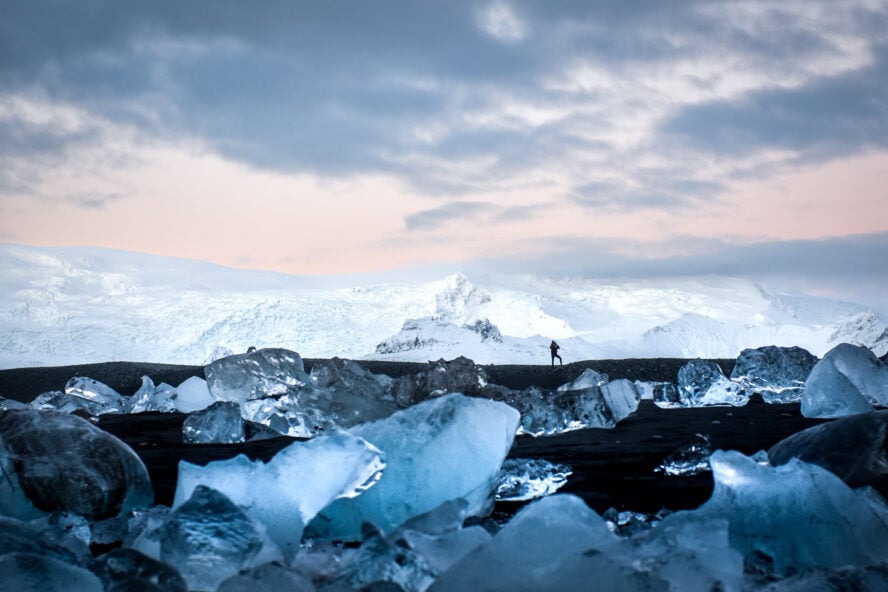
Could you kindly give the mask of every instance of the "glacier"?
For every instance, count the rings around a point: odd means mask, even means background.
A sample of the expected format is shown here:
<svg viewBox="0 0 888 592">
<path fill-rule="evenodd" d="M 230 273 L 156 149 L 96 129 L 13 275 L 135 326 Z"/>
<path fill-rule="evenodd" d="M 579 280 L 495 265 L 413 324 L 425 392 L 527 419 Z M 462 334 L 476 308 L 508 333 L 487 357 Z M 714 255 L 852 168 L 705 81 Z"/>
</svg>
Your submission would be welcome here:
<svg viewBox="0 0 888 592">
<path fill-rule="evenodd" d="M 548 342 L 557 338 L 565 361 L 638 357 L 735 358 L 741 350 L 766 345 L 799 346 L 820 357 L 841 341 L 867 346 L 880 356 L 888 351 L 888 329 L 884 319 L 865 307 L 816 297 L 775 293 L 751 281 L 724 277 L 613 281 L 579 278 L 454 274 L 435 281 L 356 283 L 354 278 L 319 279 L 235 270 L 189 262 L 185 274 L 182 261 L 97 250 L 53 249 L 0 245 L 0 271 L 6 286 L 0 297 L 0 368 L 72 364 L 122 359 L 162 363 L 203 364 L 213 361 L 219 352 L 246 352 L 249 347 L 283 347 L 313 358 L 383 359 L 421 362 L 465 356 L 481 363 L 548 363 Z"/>
</svg>

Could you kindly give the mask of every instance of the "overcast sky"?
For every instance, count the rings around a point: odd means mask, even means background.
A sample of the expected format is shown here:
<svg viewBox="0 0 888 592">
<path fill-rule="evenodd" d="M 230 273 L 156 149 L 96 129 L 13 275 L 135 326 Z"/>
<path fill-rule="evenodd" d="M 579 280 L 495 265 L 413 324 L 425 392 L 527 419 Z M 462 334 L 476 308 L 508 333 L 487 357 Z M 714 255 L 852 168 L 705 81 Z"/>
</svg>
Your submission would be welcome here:
<svg viewBox="0 0 888 592">
<path fill-rule="evenodd" d="M 0 1 L 0 241 L 36 245 L 93 245 L 305 274 L 362 272 L 430 265 L 642 277 L 652 274 L 718 273 L 778 278 L 819 293 L 888 301 L 888 104 L 888 0 L 679 2 L 665 1 L 402 2 L 330 1 L 89 1 Z"/>
</svg>

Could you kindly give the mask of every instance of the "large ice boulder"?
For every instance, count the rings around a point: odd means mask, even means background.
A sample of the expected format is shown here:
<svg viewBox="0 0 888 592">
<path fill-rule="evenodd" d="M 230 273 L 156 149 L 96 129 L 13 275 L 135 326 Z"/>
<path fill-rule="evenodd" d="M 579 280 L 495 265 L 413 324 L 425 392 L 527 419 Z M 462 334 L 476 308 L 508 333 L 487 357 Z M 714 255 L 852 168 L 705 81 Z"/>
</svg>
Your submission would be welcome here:
<svg viewBox="0 0 888 592">
<path fill-rule="evenodd" d="M 882 362 L 866 347 L 843 343 L 830 350 L 813 368 L 805 384 L 805 389 L 801 401 L 801 413 L 807 417 L 836 417 L 864 412 L 870 410 L 873 404 L 888 406 L 888 367 Z"/>
<path fill-rule="evenodd" d="M 820 467 L 794 459 L 778 467 L 758 463 L 753 459 L 735 451 L 716 451 L 710 458 L 715 484 L 713 495 L 697 512 L 726 519 L 729 524 L 731 545 L 745 555 L 758 552 L 772 559 L 774 569 L 779 575 L 798 569 L 822 567 L 832 569 L 851 564 L 866 565 L 878 563 L 888 556 L 888 525 L 882 511 L 874 507 L 870 500 L 853 490 L 834 474 Z"/>
<path fill-rule="evenodd" d="M 302 360 L 298 353 L 280 348 L 265 348 L 246 353 L 221 358 L 207 365 L 204 370 L 209 390 L 215 399 L 222 401 L 232 401 L 241 403 L 250 400 L 276 396 L 296 392 L 302 388 L 311 385 L 311 377 L 305 372 Z"/>
<path fill-rule="evenodd" d="M 279 452 L 268 462 L 252 461 L 243 455 L 227 460 L 212 462 L 203 467 L 181 461 L 174 503 L 174 508 L 185 502 L 199 485 L 208 486 L 224 494 L 235 503 L 245 508 L 251 517 L 264 525 L 270 537 L 288 558 L 292 558 L 298 550 L 304 527 L 318 512 L 336 498 L 358 496 L 377 482 L 385 465 L 382 453 L 363 439 L 346 433 L 338 433 L 319 437 L 306 442 L 295 442 Z"/>
<path fill-rule="evenodd" d="M 803 348 L 795 347 L 766 346 L 754 349 L 744 349 L 738 357 L 730 377 L 734 381 L 740 382 L 747 391 L 760 393 L 767 403 L 785 403 L 798 400 L 801 396 L 807 378 L 818 360 L 815 356 Z"/>
<path fill-rule="evenodd" d="M 797 432 L 774 445 L 768 452 L 769 461 L 775 466 L 784 464 L 795 458 L 820 466 L 834 473 L 852 487 L 874 484 L 888 473 L 888 460 L 885 448 L 886 427 L 888 427 L 888 411 L 879 411 L 859 414 L 842 418 Z"/>
<path fill-rule="evenodd" d="M 362 523 L 369 521 L 384 532 L 390 532 L 410 518 L 427 512 L 449 500 L 464 498 L 468 503 L 468 513 L 475 516 L 490 510 L 500 468 L 513 442 L 519 418 L 516 410 L 502 403 L 455 393 L 427 401 L 396 413 L 388 418 L 356 426 L 349 431 L 371 443 L 385 453 L 387 467 L 378 484 L 359 497 L 338 500 L 322 511 L 311 523 L 310 530 L 315 535 L 346 540 L 360 540 Z"/>
<path fill-rule="evenodd" d="M 566 494 L 557 494 L 532 503 L 524 508 L 497 533 L 489 543 L 466 556 L 439 577 L 429 590 L 435 592 L 472 590 L 495 591 L 528 590 L 560 590 L 553 583 L 566 562 L 576 555 L 600 553 L 603 548 L 619 543 L 618 537 L 610 532 L 605 521 L 578 497 Z"/>
<path fill-rule="evenodd" d="M 677 389 L 679 394 L 680 404 L 687 407 L 714 405 L 721 405 L 744 406 L 748 401 L 748 397 L 741 385 L 728 379 L 724 374 L 719 365 L 714 362 L 694 358 L 679 369 Z"/>
<path fill-rule="evenodd" d="M 0 414 L 0 469 L 5 477 L 0 480 L 0 513 L 22 519 L 30 519 L 54 512 L 73 512 L 94 521 L 114 517 L 136 508 L 150 506 L 153 501 L 153 489 L 145 466 L 133 450 L 120 440 L 79 417 L 60 413 L 28 410 L 12 410 Z"/>
</svg>

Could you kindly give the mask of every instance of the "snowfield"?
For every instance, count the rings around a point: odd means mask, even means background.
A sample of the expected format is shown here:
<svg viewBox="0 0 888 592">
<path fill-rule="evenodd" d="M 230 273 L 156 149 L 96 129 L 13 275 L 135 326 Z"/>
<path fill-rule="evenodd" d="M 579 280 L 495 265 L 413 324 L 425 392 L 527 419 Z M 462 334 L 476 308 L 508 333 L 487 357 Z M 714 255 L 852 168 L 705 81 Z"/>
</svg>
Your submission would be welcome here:
<svg viewBox="0 0 888 592">
<path fill-rule="evenodd" d="M 888 329 L 884 320 L 863 306 L 804 295 L 775 293 L 751 280 L 723 277 L 688 277 L 642 281 L 608 281 L 590 278 L 453 274 L 433 281 L 369 282 L 360 277 L 308 278 L 268 272 L 236 270 L 207 263 L 99 249 L 73 248 L 38 248 L 0 244 L 0 271 L 4 284 L 0 296 L 0 368 L 127 360 L 190 364 L 205 364 L 223 351 L 240 352 L 251 346 L 290 348 L 305 357 L 419 361 L 466 356 L 479 363 L 549 364 L 549 340 L 558 339 L 564 361 L 637 357 L 734 358 L 744 349 L 768 345 L 799 346 L 820 357 L 839 342 L 861 344 L 882 356 L 888 349 Z"/>
</svg>

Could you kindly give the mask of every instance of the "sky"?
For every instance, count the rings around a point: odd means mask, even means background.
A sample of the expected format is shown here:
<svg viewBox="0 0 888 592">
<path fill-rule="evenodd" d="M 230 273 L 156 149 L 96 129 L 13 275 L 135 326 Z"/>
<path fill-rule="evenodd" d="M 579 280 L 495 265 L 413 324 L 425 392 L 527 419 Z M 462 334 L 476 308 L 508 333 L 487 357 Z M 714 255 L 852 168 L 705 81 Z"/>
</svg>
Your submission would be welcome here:
<svg viewBox="0 0 888 592">
<path fill-rule="evenodd" d="M 888 0 L 644 1 L 607 0 L 506 2 L 226 1 L 0 1 L 0 242 L 44 246 L 94 246 L 212 261 L 223 265 L 305 274 L 337 274 L 435 267 L 625 277 L 710 274 L 762 277 L 815 293 L 888 306 L 888 84 Z"/>
</svg>

